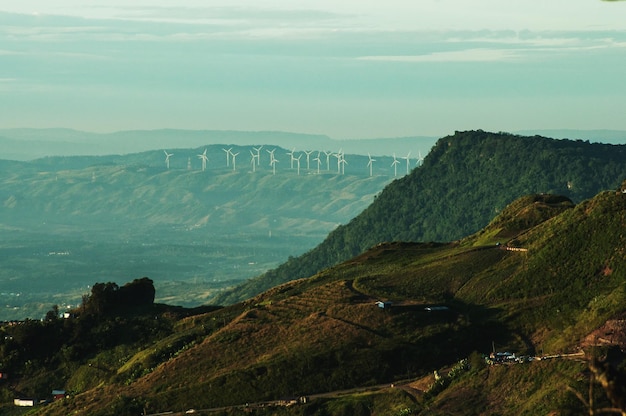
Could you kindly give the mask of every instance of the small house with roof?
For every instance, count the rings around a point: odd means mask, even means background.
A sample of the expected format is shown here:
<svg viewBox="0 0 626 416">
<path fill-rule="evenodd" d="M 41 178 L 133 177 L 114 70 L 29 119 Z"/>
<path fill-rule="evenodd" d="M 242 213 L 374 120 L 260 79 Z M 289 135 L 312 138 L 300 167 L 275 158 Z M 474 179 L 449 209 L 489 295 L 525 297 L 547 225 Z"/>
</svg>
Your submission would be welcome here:
<svg viewBox="0 0 626 416">
<path fill-rule="evenodd" d="M 52 390 L 52 396 L 54 401 L 62 399 L 66 397 L 66 391 L 64 390 Z"/>
</svg>

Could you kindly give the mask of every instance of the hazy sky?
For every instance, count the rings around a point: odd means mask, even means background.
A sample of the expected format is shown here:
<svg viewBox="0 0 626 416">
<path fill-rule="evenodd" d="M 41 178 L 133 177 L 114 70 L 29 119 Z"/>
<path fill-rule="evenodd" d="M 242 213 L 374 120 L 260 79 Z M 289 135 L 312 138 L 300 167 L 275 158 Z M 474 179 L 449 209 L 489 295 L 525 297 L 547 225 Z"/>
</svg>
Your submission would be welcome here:
<svg viewBox="0 0 626 416">
<path fill-rule="evenodd" d="M 335 138 L 381 137 L 419 135 L 441 136 L 457 130 L 480 129 L 500 131 L 557 128 L 582 129 L 626 129 L 626 2 L 605 2 L 598 0 L 315 0 L 176 0 L 107 0 L 22 0 L 0 5 L 0 127 L 66 127 L 102 132 L 130 129 L 184 128 L 193 129 L 274 130 L 327 134 Z"/>
</svg>

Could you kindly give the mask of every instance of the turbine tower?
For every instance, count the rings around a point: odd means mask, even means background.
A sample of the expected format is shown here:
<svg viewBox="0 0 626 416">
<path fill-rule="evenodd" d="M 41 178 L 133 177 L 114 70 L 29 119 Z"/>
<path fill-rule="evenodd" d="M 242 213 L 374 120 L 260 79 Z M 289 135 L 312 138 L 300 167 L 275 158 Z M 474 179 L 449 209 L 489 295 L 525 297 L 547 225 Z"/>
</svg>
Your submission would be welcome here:
<svg viewBox="0 0 626 416">
<path fill-rule="evenodd" d="M 266 151 L 270 156 L 270 164 L 271 166 L 271 162 L 275 157 L 274 155 L 276 148 L 272 149 L 273 150 L 266 149 Z"/>
<path fill-rule="evenodd" d="M 335 154 L 332 155 L 337 158 L 337 173 L 341 173 L 341 168 L 343 156 L 342 151 L 342 149 L 341 149 Z"/>
<path fill-rule="evenodd" d="M 341 173 L 342 175 L 345 174 L 345 165 L 348 164 L 348 163 L 345 158 L 345 156 L 344 154 L 340 155 L 342 156 L 340 161 L 341 167 Z"/>
<path fill-rule="evenodd" d="M 421 154 L 421 151 L 419 151 L 418 154 L 417 166 L 421 166 L 422 165 L 424 160 Z"/>
<path fill-rule="evenodd" d="M 297 164 L 297 174 L 299 177 L 300 173 L 300 160 L 302 156 L 302 154 L 301 154 L 296 158 L 294 158 L 294 159 Z"/>
<path fill-rule="evenodd" d="M 235 153 L 231 153 L 232 155 L 232 159 L 233 171 L 237 170 L 236 169 L 236 158 L 238 154 L 239 156 L 239 152 Z"/>
<path fill-rule="evenodd" d="M 293 169 L 294 162 L 295 160 L 294 155 L 295 149 L 294 147 L 291 151 L 286 153 L 286 154 L 290 156 L 290 168 Z"/>
<path fill-rule="evenodd" d="M 368 152 L 369 161 L 367 166 L 369 167 L 369 176 L 372 177 L 373 175 L 373 162 L 376 161 L 376 160 L 372 158 L 370 154 Z"/>
<path fill-rule="evenodd" d="M 165 156 L 166 156 L 165 159 L 166 166 L 169 171 L 170 168 L 170 157 L 173 156 L 173 152 L 172 154 L 166 153 L 168 152 L 164 150 Z"/>
<path fill-rule="evenodd" d="M 272 170 L 274 176 L 276 172 L 276 163 L 279 162 L 274 156 L 273 151 L 269 154 L 271 155 L 270 164 L 272 166 Z"/>
<path fill-rule="evenodd" d="M 305 150 L 304 152 L 306 155 L 307 166 L 307 170 L 311 169 L 310 168 L 310 156 L 313 152 L 314 151 L 309 151 Z"/>
<path fill-rule="evenodd" d="M 406 174 L 408 175 L 410 171 L 410 156 L 411 152 L 409 150 L 408 155 L 402 158 L 406 160 Z"/>
<path fill-rule="evenodd" d="M 226 153 L 226 164 L 228 168 L 230 165 L 230 157 L 232 153 L 232 147 L 228 149 L 223 148 L 222 150 Z"/>
<path fill-rule="evenodd" d="M 393 168 L 394 166 L 394 176 L 397 176 L 397 166 L 400 162 L 397 159 L 395 153 L 393 155 L 393 159 L 394 159 L 391 165 Z"/>
<path fill-rule="evenodd" d="M 253 147 L 254 151 L 256 152 L 256 156 L 257 166 L 260 166 L 260 152 L 263 147 L 263 145 L 262 145 L 257 148 L 258 147 Z"/>
<path fill-rule="evenodd" d="M 252 172 L 255 172 L 256 170 L 256 163 L 257 155 L 251 150 L 250 149 L 251 159 L 251 163 L 250 161 L 252 168 Z"/>
<path fill-rule="evenodd" d="M 327 167 L 326 170 L 329 171 L 330 169 L 330 164 L 329 166 L 330 161 L 330 157 L 332 154 L 332 152 L 330 151 L 324 151 L 324 153 L 326 156 L 326 163 Z"/>
<path fill-rule="evenodd" d="M 206 156 L 207 151 L 206 147 L 204 151 L 202 154 L 197 155 L 202 161 L 202 171 L 204 171 L 206 170 L 206 166 L 208 159 L 207 154 Z"/>
<path fill-rule="evenodd" d="M 318 151 L 317 157 L 316 157 L 312 160 L 317 162 L 317 174 L 320 174 L 320 169 L 321 161 L 320 157 L 321 153 L 322 152 Z"/>
</svg>

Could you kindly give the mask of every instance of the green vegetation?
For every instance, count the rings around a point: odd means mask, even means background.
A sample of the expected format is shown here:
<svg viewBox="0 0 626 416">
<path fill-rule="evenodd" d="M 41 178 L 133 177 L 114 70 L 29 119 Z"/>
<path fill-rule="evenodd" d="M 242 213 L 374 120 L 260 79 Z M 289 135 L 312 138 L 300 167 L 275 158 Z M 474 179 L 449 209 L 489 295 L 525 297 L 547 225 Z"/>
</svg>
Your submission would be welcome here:
<svg viewBox="0 0 626 416">
<path fill-rule="evenodd" d="M 0 358 L 15 376 L 11 384 L 0 384 L 0 390 L 7 403 L 14 394 L 48 395 L 51 388 L 64 388 L 72 393 L 69 398 L 33 410 L 33 414 L 53 416 L 79 412 L 96 416 L 149 414 L 174 410 L 223 408 L 223 414 L 265 414 L 269 405 L 273 414 L 314 415 L 373 414 L 392 415 L 495 414 L 508 415 L 557 413 L 571 416 L 595 409 L 622 406 L 611 390 L 624 375 L 625 355 L 599 345 L 598 336 L 607 337 L 609 323 L 620 324 L 626 312 L 626 270 L 622 267 L 626 213 L 626 194 L 606 191 L 575 206 L 566 198 L 549 195 L 528 195 L 513 202 L 482 231 L 452 243 L 381 243 L 352 259 L 307 278 L 282 284 L 246 301 L 224 308 L 189 310 L 152 304 L 149 278 L 119 287 L 111 283 L 95 285 L 74 318 L 27 322 L 14 326 L 5 326 Z M 550 357 L 539 361 L 487 366 L 480 355 L 495 349 L 523 355 Z M 306 396 L 306 402 L 283 408 L 275 400 Z M 144 299 L 140 304 L 120 302 L 125 291 L 142 294 L 131 299 Z M 376 301 L 391 301 L 391 308 L 379 308 Z M 616 345 L 626 346 L 626 337 L 614 339 Z M 587 403 L 590 390 L 594 404 Z"/>
<path fill-rule="evenodd" d="M 589 414 L 602 408 L 625 408 L 623 387 L 626 367 L 624 325 L 626 314 L 626 234 L 626 199 L 621 178 L 586 200 L 577 192 L 577 178 L 565 181 L 563 197 L 542 192 L 552 181 L 559 184 L 575 163 L 568 155 L 576 154 L 588 161 L 584 169 L 596 168 L 593 187 L 622 175 L 622 147 L 606 148 L 584 143 L 469 132 L 441 140 L 422 168 L 389 186 L 363 214 L 327 237 L 328 246 L 289 260 L 282 270 L 292 270 L 287 282 L 281 282 L 278 268 L 272 276 L 281 283 L 243 301 L 226 306 L 189 309 L 158 304 L 153 280 L 143 277 L 120 287 L 115 283 L 96 283 L 66 320 L 58 317 L 61 308 L 53 306 L 43 321 L 28 320 L 0 327 L 0 371 L 10 376 L 0 380 L 1 414 L 19 413 L 11 403 L 14 397 L 49 397 L 52 389 L 66 389 L 70 397 L 21 413 L 52 416 L 74 414 L 119 416 L 220 408 L 223 415 L 248 413 L 298 415 L 479 415 Z M 374 241 L 375 236 L 387 235 L 394 241 L 425 228 L 425 221 L 437 224 L 434 233 L 477 227 L 479 215 L 485 215 L 484 227 L 444 242 Z M 543 359 L 489 366 L 480 358 L 494 349 Z M 516 173 L 515 180 L 534 190 L 506 204 L 498 189 L 516 188 L 499 163 Z M 533 158 L 544 164 L 541 172 L 534 172 L 510 150 L 523 150 L 544 151 Z M 436 197 L 434 185 L 414 187 L 428 177 L 457 198 Z M 317 250 L 333 252 L 333 267 L 324 267 L 326 256 L 306 265 Z M 464 211 L 451 202 L 464 200 L 473 204 Z M 477 188 L 473 192 L 459 190 L 464 181 Z M 292 406 L 284 406 L 292 398 L 306 398 Z M 300 275 L 310 266 L 320 269 L 309 275 Z M 352 249 L 358 254 L 342 259 Z"/>
<path fill-rule="evenodd" d="M 568 204 L 568 199 L 577 203 L 592 197 L 600 191 L 617 188 L 626 176 L 626 145 L 594 144 L 582 141 L 554 140 L 537 136 L 524 137 L 503 133 L 491 133 L 478 130 L 457 133 L 440 139 L 425 159 L 421 167 L 413 170 L 410 174 L 389 184 L 370 206 L 347 224 L 334 229 L 321 244 L 299 257 L 291 258 L 280 266 L 217 297 L 216 303 L 235 303 L 283 282 L 312 275 L 326 268 L 355 256 L 381 242 L 400 241 L 453 241 L 481 230 L 510 203 L 522 195 L 534 195 L 544 193 L 563 195 L 566 199 L 544 202 L 545 212 L 535 211 L 538 216 L 549 215 L 562 204 Z M 525 224 L 514 221 L 511 232 Z"/>
<path fill-rule="evenodd" d="M 0 383 L 0 388 L 5 401 L 12 401 L 14 397 L 34 397 L 45 399 L 49 397 L 53 389 L 67 390 L 70 394 L 95 388 L 111 382 L 123 382 L 136 375 L 123 371 L 125 364 L 135 352 L 153 344 L 156 340 L 170 336 L 186 316 L 203 313 L 215 309 L 207 307 L 195 310 L 187 310 L 177 307 L 153 304 L 155 291 L 152 280 L 143 277 L 119 287 L 114 283 L 98 283 L 93 286 L 91 294 L 84 297 L 80 307 L 67 313 L 69 316 L 59 316 L 56 304 L 46 315 L 46 319 L 41 321 L 27 320 L 3 325 L 0 329 L 0 360 L 1 372 L 8 375 L 9 382 Z M 181 333 L 180 337 L 189 337 L 189 333 Z M 186 346 L 179 345 L 178 351 Z"/>
</svg>

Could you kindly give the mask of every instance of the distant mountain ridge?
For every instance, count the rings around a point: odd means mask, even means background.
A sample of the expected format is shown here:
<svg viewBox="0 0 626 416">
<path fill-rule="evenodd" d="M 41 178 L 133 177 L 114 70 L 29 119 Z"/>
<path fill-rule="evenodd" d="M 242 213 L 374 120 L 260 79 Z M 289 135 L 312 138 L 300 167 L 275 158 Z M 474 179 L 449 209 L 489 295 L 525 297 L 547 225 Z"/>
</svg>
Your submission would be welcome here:
<svg viewBox="0 0 626 416">
<path fill-rule="evenodd" d="M 96 155 L 127 154 L 163 148 L 180 148 L 197 147 L 210 144 L 257 145 L 263 144 L 279 146 L 290 149 L 296 146 L 299 150 L 315 148 L 336 151 L 341 148 L 345 151 L 353 154 L 392 155 L 403 156 L 410 152 L 416 157 L 420 151 L 424 157 L 436 142 L 438 138 L 430 136 L 418 136 L 369 139 L 336 139 L 320 134 L 310 134 L 276 131 L 193 130 L 175 129 L 140 130 L 119 131 L 110 133 L 96 133 L 63 128 L 14 128 L 0 130 L 0 146 L 4 149 L 0 159 L 17 160 L 30 160 L 47 156 Z M 620 144 L 626 143 L 626 131 L 612 130 L 535 129 L 514 132 L 524 136 L 538 135 L 559 139 L 587 140 L 593 142 Z"/>
<path fill-rule="evenodd" d="M 616 188 L 626 176 L 626 145 L 616 145 L 552 139 L 539 136 L 526 137 L 505 133 L 493 133 L 480 130 L 457 133 L 440 139 L 425 159 L 422 166 L 413 170 L 411 174 L 390 183 L 368 208 L 344 226 L 338 227 L 317 247 L 299 257 L 289 261 L 257 278 L 247 281 L 239 287 L 218 296 L 215 303 L 231 303 L 240 301 L 284 282 L 313 274 L 336 263 L 346 260 L 383 241 L 451 241 L 481 229 L 509 203 L 519 195 L 544 192 L 565 195 L 577 203 L 603 190 Z"/>
<path fill-rule="evenodd" d="M 382 155 L 391 156 L 394 152 L 400 157 L 411 151 L 416 158 L 420 151 L 425 157 L 437 138 L 423 136 L 373 139 L 337 140 L 324 135 L 320 135 L 274 131 L 257 131 L 185 130 L 177 129 L 143 130 L 122 131 L 111 133 L 97 133 L 85 132 L 69 129 L 26 129 L 0 129 L 0 145 L 6 150 L 0 159 L 30 160 L 47 156 L 93 155 L 126 154 L 158 149 L 185 148 L 216 144 L 246 146 L 271 145 L 300 150 L 322 149 L 336 152 L 340 149 L 348 153 L 365 155 L 369 152 L 373 155 Z"/>
</svg>

